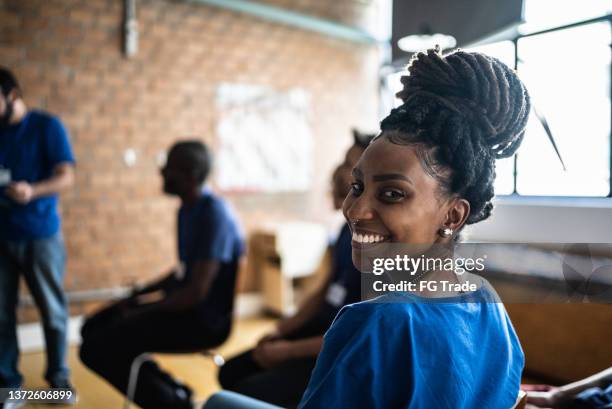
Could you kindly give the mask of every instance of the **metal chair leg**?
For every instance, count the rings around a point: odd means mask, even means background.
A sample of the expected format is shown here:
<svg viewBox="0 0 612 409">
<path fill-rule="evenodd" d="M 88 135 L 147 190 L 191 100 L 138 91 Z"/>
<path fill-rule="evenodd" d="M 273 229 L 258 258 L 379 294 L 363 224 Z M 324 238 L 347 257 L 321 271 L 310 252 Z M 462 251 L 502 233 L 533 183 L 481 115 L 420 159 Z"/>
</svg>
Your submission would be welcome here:
<svg viewBox="0 0 612 409">
<path fill-rule="evenodd" d="M 151 359 L 151 354 L 146 352 L 137 356 L 133 361 L 130 367 L 130 370 L 126 395 L 126 399 L 124 405 L 124 409 L 129 409 L 131 404 L 135 397 L 136 389 L 138 378 L 139 372 L 143 363 Z"/>
<path fill-rule="evenodd" d="M 131 363 L 126 395 L 126 399 L 124 403 L 124 409 L 129 409 L 135 397 L 136 390 L 139 372 L 143 363 L 151 359 L 151 353 L 146 352 L 137 356 Z M 218 368 L 225 364 L 225 360 L 222 355 L 210 350 L 201 351 L 201 355 L 211 358 L 213 362 Z"/>
</svg>

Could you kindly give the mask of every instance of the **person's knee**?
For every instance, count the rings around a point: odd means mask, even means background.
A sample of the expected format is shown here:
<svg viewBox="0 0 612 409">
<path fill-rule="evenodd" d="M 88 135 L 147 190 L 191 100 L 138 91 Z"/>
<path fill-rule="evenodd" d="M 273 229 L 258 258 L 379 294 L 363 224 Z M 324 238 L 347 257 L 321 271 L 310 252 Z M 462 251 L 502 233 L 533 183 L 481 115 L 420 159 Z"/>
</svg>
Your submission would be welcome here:
<svg viewBox="0 0 612 409">
<path fill-rule="evenodd" d="M 83 340 L 79 348 L 79 357 L 82 362 L 87 366 L 89 366 L 90 358 L 91 351 L 90 351 L 88 342 L 84 339 Z"/>
<path fill-rule="evenodd" d="M 81 343 L 79 350 L 79 357 L 82 363 L 86 365 L 89 368 L 95 371 L 101 358 L 100 359 L 101 352 L 101 348 L 98 347 L 97 344 L 86 338 L 84 338 Z"/>
<path fill-rule="evenodd" d="M 230 378 L 228 375 L 227 362 L 226 364 L 222 366 L 219 370 L 218 375 L 218 381 L 220 385 L 223 389 L 229 389 L 231 386 Z"/>
<path fill-rule="evenodd" d="M 218 379 L 219 383 L 223 389 L 227 389 L 232 390 L 240 379 L 238 379 L 239 375 L 235 369 L 234 361 L 230 360 L 220 367 L 218 375 Z"/>
<path fill-rule="evenodd" d="M 90 318 L 86 318 L 80 330 L 81 337 L 84 341 L 88 337 L 91 332 L 92 327 L 93 328 L 91 319 Z"/>
<path fill-rule="evenodd" d="M 252 360 L 252 350 L 248 350 L 228 360 L 220 369 L 218 375 L 218 380 L 220 384 L 224 389 L 235 390 L 236 386 L 245 379 L 259 372 L 262 369 Z"/>
<path fill-rule="evenodd" d="M 109 315 L 111 308 L 107 308 L 101 311 L 100 311 L 93 315 L 86 317 L 83 324 L 82 324 L 80 332 L 83 339 L 87 338 L 95 334 L 108 334 L 110 330 L 110 325 L 107 323 L 111 320 L 100 319 L 105 315 Z"/>
</svg>

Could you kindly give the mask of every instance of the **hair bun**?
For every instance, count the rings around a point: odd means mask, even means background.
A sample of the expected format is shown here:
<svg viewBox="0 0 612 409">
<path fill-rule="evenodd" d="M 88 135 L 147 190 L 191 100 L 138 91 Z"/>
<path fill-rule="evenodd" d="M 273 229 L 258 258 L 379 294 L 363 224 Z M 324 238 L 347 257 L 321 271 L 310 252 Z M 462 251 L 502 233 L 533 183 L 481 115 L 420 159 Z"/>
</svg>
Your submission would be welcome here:
<svg viewBox="0 0 612 409">
<path fill-rule="evenodd" d="M 394 109 L 381 123 L 381 129 L 391 143 L 404 144 L 419 144 L 425 147 L 423 166 L 437 179 L 442 190 L 458 195 L 469 201 L 471 210 L 465 223 L 472 224 L 490 217 L 493 206 L 495 171 L 495 159 L 509 157 L 518 149 L 523 137 L 530 109 L 529 95 L 515 72 L 498 60 L 479 53 L 456 51 L 443 57 L 437 49 L 415 55 L 408 69 L 410 75 L 402 77 L 403 90 L 397 94 L 404 102 L 400 107 Z"/>
<path fill-rule="evenodd" d="M 530 100 L 526 89 L 514 71 L 497 59 L 477 52 L 467 52 L 459 50 L 444 56 L 437 50 L 430 49 L 425 53 L 418 53 L 407 67 L 410 75 L 400 78 L 404 88 L 397 95 L 409 109 L 416 109 L 415 103 L 422 97 L 433 100 L 438 104 L 456 114 L 463 116 L 478 127 L 481 144 L 488 149 L 494 158 L 504 158 L 513 155 L 522 141 L 530 110 Z"/>
</svg>

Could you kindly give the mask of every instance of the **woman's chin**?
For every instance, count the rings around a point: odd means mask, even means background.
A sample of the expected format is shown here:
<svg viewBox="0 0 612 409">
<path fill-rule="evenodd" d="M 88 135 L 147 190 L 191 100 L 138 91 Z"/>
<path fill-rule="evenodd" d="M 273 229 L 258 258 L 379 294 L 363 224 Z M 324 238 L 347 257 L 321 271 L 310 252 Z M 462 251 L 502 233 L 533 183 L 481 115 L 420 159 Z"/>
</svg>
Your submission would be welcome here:
<svg viewBox="0 0 612 409">
<path fill-rule="evenodd" d="M 375 243 L 358 243 L 354 241 L 352 243 L 352 260 L 355 267 L 363 273 L 373 272 L 373 264 L 375 259 L 387 258 L 392 257 L 393 249 L 392 243 L 390 241 L 386 241 Z"/>
</svg>

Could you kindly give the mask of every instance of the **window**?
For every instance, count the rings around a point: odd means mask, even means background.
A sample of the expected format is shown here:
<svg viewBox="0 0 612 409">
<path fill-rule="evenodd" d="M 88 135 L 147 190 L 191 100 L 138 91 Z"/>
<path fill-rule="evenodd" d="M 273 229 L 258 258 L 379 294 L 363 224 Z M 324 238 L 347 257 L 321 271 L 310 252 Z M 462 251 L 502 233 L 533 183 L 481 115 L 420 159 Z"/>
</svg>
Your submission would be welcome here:
<svg viewBox="0 0 612 409">
<path fill-rule="evenodd" d="M 532 112 L 524 141 L 517 155 L 516 168 L 517 175 L 516 192 L 525 195 L 572 196 L 607 196 L 610 191 L 610 22 L 604 21 L 522 38 L 518 40 L 518 70 L 530 93 L 535 111 L 546 118 L 566 166 L 564 170 L 542 125 Z"/>
<path fill-rule="evenodd" d="M 517 154 L 513 157 L 497 161 L 496 194 L 511 194 L 538 196 L 601 197 L 612 196 L 611 131 L 611 52 L 612 20 L 609 16 L 576 23 L 576 18 L 586 19 L 610 13 L 609 6 L 598 0 L 579 2 L 562 2 L 551 18 L 548 2 L 526 0 L 525 12 L 527 23 L 520 27 L 521 35 L 514 41 L 506 41 L 469 48 L 496 57 L 511 67 L 516 66 L 531 95 L 534 109 L 530 118 L 524 140 Z M 394 94 L 401 88 L 398 72 L 386 77 L 386 87 Z M 565 165 L 565 170 L 537 114 L 545 118 Z M 535 27 L 546 30 L 539 33 L 532 31 Z M 551 25 L 575 23 L 555 28 Z"/>
<path fill-rule="evenodd" d="M 527 34 L 573 23 L 587 20 L 607 15 L 612 12 L 612 3 L 601 0 L 582 0 L 578 1 L 568 0 L 559 1 L 549 0 L 524 0 L 524 15 L 525 23 L 519 27 L 521 34 Z"/>
</svg>

